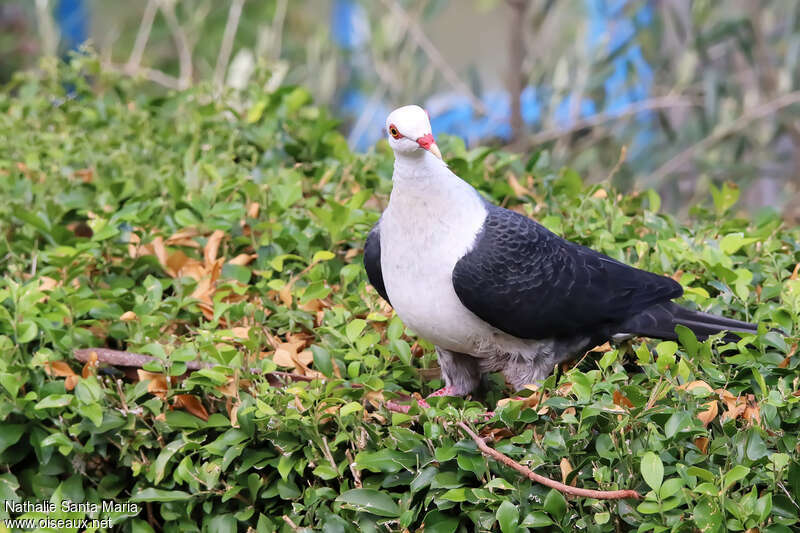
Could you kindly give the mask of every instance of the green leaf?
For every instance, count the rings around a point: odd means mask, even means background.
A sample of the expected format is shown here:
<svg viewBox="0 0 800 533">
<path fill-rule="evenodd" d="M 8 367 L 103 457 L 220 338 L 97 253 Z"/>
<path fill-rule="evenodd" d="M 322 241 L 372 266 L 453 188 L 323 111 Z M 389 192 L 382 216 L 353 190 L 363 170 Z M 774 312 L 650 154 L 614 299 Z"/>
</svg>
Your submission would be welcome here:
<svg viewBox="0 0 800 533">
<path fill-rule="evenodd" d="M 134 502 L 146 502 L 150 501 L 157 502 L 165 502 L 182 501 L 191 499 L 192 495 L 184 491 L 174 490 L 165 490 L 153 488 L 145 488 L 133 494 L 129 501 Z"/>
<path fill-rule="evenodd" d="M 24 320 L 17 326 L 17 342 L 21 344 L 28 343 L 35 339 L 38 333 L 38 327 L 36 323 L 30 320 Z"/>
<path fill-rule="evenodd" d="M 66 394 L 52 394 L 47 396 L 37 403 L 34 408 L 38 410 L 50 408 L 62 408 L 72 403 L 74 396 Z"/>
<path fill-rule="evenodd" d="M 548 493 L 543 503 L 543 508 L 553 517 L 558 521 L 561 521 L 566 511 L 566 501 L 562 493 L 552 488 Z"/>
<path fill-rule="evenodd" d="M 742 465 L 735 465 L 732 469 L 725 474 L 723 484 L 724 490 L 728 490 L 733 484 L 742 479 L 746 477 L 750 470 L 749 468 Z"/>
<path fill-rule="evenodd" d="M 323 373 L 327 377 L 331 378 L 334 377 L 333 362 L 330 353 L 324 348 L 315 344 L 310 346 L 313 356 L 314 368 Z"/>
<path fill-rule="evenodd" d="M 17 443 L 25 432 L 26 424 L 10 424 L 4 423 L 2 429 L 0 432 L 0 453 L 4 452 L 7 449 Z"/>
<path fill-rule="evenodd" d="M 361 334 L 367 324 L 365 320 L 361 319 L 353 319 L 346 327 L 345 332 L 347 337 L 350 342 L 355 342 Z"/>
<path fill-rule="evenodd" d="M 723 515 L 713 501 L 707 499 L 703 499 L 694 507 L 693 516 L 696 526 L 704 533 L 714 533 L 722 529 L 723 519 Z"/>
<path fill-rule="evenodd" d="M 535 511 L 526 515 L 520 525 L 523 527 L 542 528 L 550 526 L 554 523 L 546 514 L 540 511 Z"/>
<path fill-rule="evenodd" d="M 504 533 L 511 533 L 515 532 L 518 524 L 519 516 L 519 511 L 516 505 L 507 500 L 501 503 L 496 513 L 496 517 L 500 526 L 501 531 Z"/>
<path fill-rule="evenodd" d="M 640 467 L 642 475 L 645 481 L 654 491 L 658 491 L 661 486 L 663 479 L 664 469 L 663 464 L 659 456 L 652 452 L 647 451 L 642 458 Z"/>
<path fill-rule="evenodd" d="M 336 257 L 335 253 L 325 250 L 320 250 L 315 253 L 312 259 L 312 263 L 316 263 L 330 260 Z"/>
<path fill-rule="evenodd" d="M 341 408 L 339 412 L 341 416 L 345 416 L 361 411 L 363 407 L 360 403 L 356 402 L 349 402 Z"/>
<path fill-rule="evenodd" d="M 372 489 L 358 488 L 346 491 L 334 500 L 346 506 L 357 511 L 366 512 L 376 515 L 386 517 L 398 517 L 400 514 L 400 508 L 390 496 L 383 492 Z"/>
<path fill-rule="evenodd" d="M 661 486 L 659 493 L 659 497 L 663 500 L 672 496 L 676 494 L 680 491 L 683 486 L 683 480 L 680 478 L 670 478 L 665 481 Z"/>
<path fill-rule="evenodd" d="M 433 510 L 426 514 L 423 521 L 425 525 L 424 533 L 454 533 L 458 527 L 459 523 L 458 518 L 447 515 L 437 510 Z"/>
</svg>

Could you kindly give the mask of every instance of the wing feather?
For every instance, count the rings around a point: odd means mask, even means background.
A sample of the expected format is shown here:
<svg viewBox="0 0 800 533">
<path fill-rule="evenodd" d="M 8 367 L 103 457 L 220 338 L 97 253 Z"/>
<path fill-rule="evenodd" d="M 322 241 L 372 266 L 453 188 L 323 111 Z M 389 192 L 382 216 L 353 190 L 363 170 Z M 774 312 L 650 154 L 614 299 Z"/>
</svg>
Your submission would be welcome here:
<svg viewBox="0 0 800 533">
<path fill-rule="evenodd" d="M 634 268 L 583 246 L 562 239 L 534 221 L 515 212 L 487 204 L 489 211 L 484 227 L 471 250 L 456 263 L 452 279 L 455 291 L 461 301 L 468 309 L 493 326 L 517 337 L 536 339 L 594 334 L 611 329 L 628 318 L 655 304 L 666 302 L 682 294 L 682 286 L 670 278 Z"/>
</svg>

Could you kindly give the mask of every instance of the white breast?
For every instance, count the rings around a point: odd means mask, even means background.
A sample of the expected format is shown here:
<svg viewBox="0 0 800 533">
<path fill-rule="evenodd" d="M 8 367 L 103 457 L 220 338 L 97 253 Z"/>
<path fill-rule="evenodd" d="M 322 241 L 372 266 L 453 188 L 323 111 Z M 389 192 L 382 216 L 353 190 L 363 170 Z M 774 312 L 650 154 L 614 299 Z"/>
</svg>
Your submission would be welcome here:
<svg viewBox="0 0 800 533">
<path fill-rule="evenodd" d="M 408 161 L 398 160 L 395 166 L 394 185 L 389 204 L 381 219 L 380 228 L 382 273 L 389 298 L 395 310 L 407 326 L 424 338 L 441 347 L 465 353 L 475 353 L 475 345 L 481 338 L 492 337 L 496 331 L 463 306 L 455 292 L 452 283 L 452 272 L 456 262 L 471 249 L 487 215 L 482 199 L 474 189 L 451 172 L 442 162 L 426 152 L 424 164 L 407 165 Z"/>
</svg>

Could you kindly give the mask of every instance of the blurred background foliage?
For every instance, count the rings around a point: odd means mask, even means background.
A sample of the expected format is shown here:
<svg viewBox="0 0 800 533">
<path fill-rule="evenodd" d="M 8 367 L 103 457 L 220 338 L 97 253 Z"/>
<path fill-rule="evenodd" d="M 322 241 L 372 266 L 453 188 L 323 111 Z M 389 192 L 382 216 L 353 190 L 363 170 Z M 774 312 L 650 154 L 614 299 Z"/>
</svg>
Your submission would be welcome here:
<svg viewBox="0 0 800 533">
<path fill-rule="evenodd" d="M 328 106 L 341 122 L 340 128 L 354 149 L 369 150 L 381 137 L 385 114 L 396 105 L 417 102 L 428 108 L 435 132 L 459 135 L 468 145 L 491 144 L 529 153 L 548 147 L 555 165 L 568 164 L 592 182 L 611 180 L 623 188 L 654 187 L 662 194 L 665 208 L 684 215 L 690 205 L 708 196 L 710 185 L 730 181 L 741 187 L 744 205 L 754 211 L 766 207 L 780 209 L 791 223 L 800 219 L 800 3 L 790 0 L 563 0 L 143 0 L 135 2 L 76 0 L 7 0 L 0 4 L 0 79 L 8 81 L 17 69 L 42 68 L 47 58 L 62 57 L 88 40 L 107 68 L 153 81 L 152 91 L 179 90 L 200 83 L 212 84 L 222 98 L 225 86 L 243 87 L 259 68 L 270 72 L 266 85 L 298 84 L 308 88 L 318 103 Z"/>
</svg>

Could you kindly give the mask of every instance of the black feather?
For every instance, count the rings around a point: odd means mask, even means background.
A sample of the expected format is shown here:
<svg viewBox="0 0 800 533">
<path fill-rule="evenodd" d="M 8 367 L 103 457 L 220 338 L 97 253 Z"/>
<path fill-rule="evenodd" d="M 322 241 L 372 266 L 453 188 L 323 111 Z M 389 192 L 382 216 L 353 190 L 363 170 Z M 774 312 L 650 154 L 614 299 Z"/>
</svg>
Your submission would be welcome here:
<svg viewBox="0 0 800 533">
<path fill-rule="evenodd" d="M 369 233 L 365 243 L 364 254 L 364 264 L 368 279 L 373 286 L 383 299 L 390 303 L 385 286 L 382 274 L 381 259 L 381 249 L 379 225 L 381 221 L 378 221 Z"/>
<path fill-rule="evenodd" d="M 472 249 L 456 263 L 452 279 L 455 291 L 462 303 L 480 318 L 502 331 L 521 338 L 539 339 L 587 336 L 594 338 L 608 336 L 627 320 L 650 308 L 682 295 L 682 287 L 672 279 L 631 267 L 583 246 L 564 240 L 532 220 L 515 212 L 486 203 L 488 215 Z"/>
</svg>

